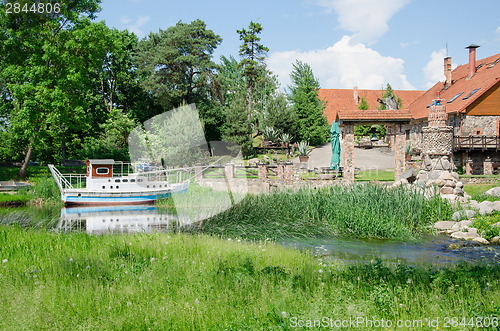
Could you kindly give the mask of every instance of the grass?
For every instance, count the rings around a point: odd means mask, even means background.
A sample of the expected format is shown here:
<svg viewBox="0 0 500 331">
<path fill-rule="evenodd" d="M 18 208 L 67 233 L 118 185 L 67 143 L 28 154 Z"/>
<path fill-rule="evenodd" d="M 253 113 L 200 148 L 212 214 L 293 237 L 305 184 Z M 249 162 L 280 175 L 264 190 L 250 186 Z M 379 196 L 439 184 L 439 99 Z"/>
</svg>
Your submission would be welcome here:
<svg viewBox="0 0 500 331">
<path fill-rule="evenodd" d="M 346 320 L 364 317 L 372 320 L 417 321 L 417 329 L 430 329 L 424 318 L 435 320 L 439 317 L 442 328 L 445 317 L 456 316 L 470 318 L 500 317 L 500 268 L 499 264 L 475 266 L 464 265 L 440 269 L 428 266 L 388 265 L 379 260 L 372 263 L 347 266 L 333 265 L 308 253 L 270 243 L 248 243 L 202 235 L 172 234 L 161 233 L 133 235 L 93 236 L 82 233 L 60 234 L 38 229 L 25 229 L 9 226 L 0 226 L 0 237 L 3 243 L 0 247 L 0 329 L 95 329 L 232 330 L 293 329 L 297 323 L 331 318 Z M 468 328 L 457 326 L 455 330 Z"/>
<path fill-rule="evenodd" d="M 494 187 L 496 187 L 500 185 L 500 181 L 499 179 L 496 183 L 488 184 L 464 184 L 464 191 L 471 196 L 473 200 L 475 200 L 479 202 L 486 201 L 496 201 L 500 200 L 500 198 L 496 197 L 488 196 L 482 194 Z"/>
<path fill-rule="evenodd" d="M 380 170 L 373 171 L 369 170 L 367 171 L 360 171 L 359 173 L 356 177 L 356 181 L 394 181 L 394 171 Z"/>
<path fill-rule="evenodd" d="M 237 205 L 203 222 L 200 231 L 218 235 L 256 240 L 266 239 L 279 240 L 286 238 L 326 237 L 339 235 L 344 236 L 363 238 L 398 239 L 409 239 L 416 238 L 429 230 L 429 225 L 440 220 L 450 220 L 454 210 L 450 204 L 438 197 L 427 200 L 417 189 L 403 188 L 387 189 L 377 185 L 358 185 L 352 187 L 334 186 L 316 190 L 303 189 L 296 191 L 283 191 L 253 196 L 248 196 Z"/>
<path fill-rule="evenodd" d="M 491 214 L 487 215 L 482 215 L 476 216 L 473 223 L 473 227 L 477 228 L 479 233 L 485 232 L 485 239 L 489 240 L 496 236 L 500 236 L 500 225 L 492 226 L 496 224 L 500 224 L 500 212 L 495 211 Z"/>
</svg>

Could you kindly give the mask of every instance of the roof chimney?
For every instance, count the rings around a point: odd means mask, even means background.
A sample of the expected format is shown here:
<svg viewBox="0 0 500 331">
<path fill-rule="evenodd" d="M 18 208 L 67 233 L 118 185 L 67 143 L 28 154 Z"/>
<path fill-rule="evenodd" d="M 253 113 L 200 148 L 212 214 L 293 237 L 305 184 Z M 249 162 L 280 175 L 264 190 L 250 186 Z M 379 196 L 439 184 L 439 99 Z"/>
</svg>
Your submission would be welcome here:
<svg viewBox="0 0 500 331">
<path fill-rule="evenodd" d="M 357 104 L 358 106 L 359 101 L 358 92 L 358 87 L 356 86 L 354 86 L 353 91 L 353 98 L 356 106 Z"/>
<path fill-rule="evenodd" d="M 473 77 L 476 71 L 476 48 L 480 47 L 480 46 L 473 44 L 472 44 L 465 48 L 469 49 L 469 72 L 467 80 Z"/>
<path fill-rule="evenodd" d="M 446 88 L 452 85 L 452 62 L 451 57 L 446 57 L 444 60 L 444 68 L 445 80 L 444 87 Z"/>
</svg>

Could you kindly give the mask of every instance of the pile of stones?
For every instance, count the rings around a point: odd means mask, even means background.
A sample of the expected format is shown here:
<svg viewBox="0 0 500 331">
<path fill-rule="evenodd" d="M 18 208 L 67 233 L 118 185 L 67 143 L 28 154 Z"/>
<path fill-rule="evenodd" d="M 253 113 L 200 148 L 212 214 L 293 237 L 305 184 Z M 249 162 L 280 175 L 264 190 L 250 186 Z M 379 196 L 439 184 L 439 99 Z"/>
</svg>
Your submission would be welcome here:
<svg viewBox="0 0 500 331">
<path fill-rule="evenodd" d="M 470 240 L 477 243 L 484 244 L 490 244 L 490 242 L 484 238 L 485 233 L 479 233 L 477 228 L 472 227 L 475 216 L 480 215 L 487 215 L 500 210 L 500 201 L 490 202 L 492 201 L 484 201 L 480 203 L 474 200 L 471 200 L 462 206 L 468 208 L 454 213 L 452 217 L 453 221 L 444 221 L 436 222 L 434 226 L 439 232 L 449 234 L 452 238 Z M 484 193 L 487 195 L 500 197 L 500 187 L 496 187 Z M 500 236 L 496 236 L 490 239 L 492 244 L 500 244 Z M 491 226 L 500 228 L 500 222 L 499 222 Z"/>
<path fill-rule="evenodd" d="M 441 170 L 421 170 L 417 172 L 416 168 L 411 168 L 403 174 L 400 180 L 396 181 L 392 186 L 396 186 L 412 184 L 418 187 L 425 189 L 426 196 L 431 196 L 439 194 L 444 198 L 455 204 L 458 202 L 462 203 L 466 203 L 470 197 L 463 191 L 463 184 L 460 180 L 459 174 L 453 171 Z"/>
</svg>

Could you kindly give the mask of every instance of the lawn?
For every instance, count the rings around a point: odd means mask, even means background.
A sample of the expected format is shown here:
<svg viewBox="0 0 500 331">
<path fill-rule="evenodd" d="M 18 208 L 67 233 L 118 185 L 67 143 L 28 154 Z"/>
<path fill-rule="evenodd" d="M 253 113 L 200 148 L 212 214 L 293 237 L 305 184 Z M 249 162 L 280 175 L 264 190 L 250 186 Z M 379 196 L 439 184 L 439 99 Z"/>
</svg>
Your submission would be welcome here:
<svg viewBox="0 0 500 331">
<path fill-rule="evenodd" d="M 392 170 L 369 170 L 367 171 L 360 171 L 356 176 L 356 181 L 394 181 L 394 171 Z"/>
<path fill-rule="evenodd" d="M 461 265 L 450 268 L 438 268 L 420 265 L 386 264 L 379 260 L 366 264 L 342 265 L 290 248 L 267 242 L 250 243 L 229 238 L 221 239 L 214 236 L 158 233 L 151 234 L 90 236 L 84 233 L 60 234 L 40 229 L 25 229 L 9 226 L 0 226 L 0 259 L 1 263 L 0 280 L 0 329 L 60 329 L 219 330 L 288 330 L 321 322 L 323 326 L 332 327 L 341 321 L 357 320 L 359 329 L 376 329 L 370 323 L 390 320 L 395 330 L 397 323 L 410 323 L 406 329 L 429 329 L 446 328 L 446 323 L 455 330 L 470 329 L 472 325 L 497 325 L 500 314 L 500 268 L 499 264 L 475 266 Z"/>
<path fill-rule="evenodd" d="M 500 200 L 499 198 L 493 197 L 489 197 L 482 194 L 492 188 L 500 185 L 500 178 L 497 174 L 496 176 L 486 176 L 489 178 L 496 178 L 498 182 L 490 184 L 464 184 L 464 191 L 472 197 L 472 199 L 481 202 L 486 200 L 491 201 L 496 201 Z M 479 177 L 485 177 L 483 176 L 460 176 L 464 178 Z"/>
</svg>

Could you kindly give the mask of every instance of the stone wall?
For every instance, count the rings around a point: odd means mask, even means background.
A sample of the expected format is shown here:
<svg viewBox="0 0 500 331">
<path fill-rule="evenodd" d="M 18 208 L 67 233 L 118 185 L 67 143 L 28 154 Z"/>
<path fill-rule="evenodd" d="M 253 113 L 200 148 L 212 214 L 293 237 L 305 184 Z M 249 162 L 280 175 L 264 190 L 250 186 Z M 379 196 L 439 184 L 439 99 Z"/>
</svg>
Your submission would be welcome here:
<svg viewBox="0 0 500 331">
<path fill-rule="evenodd" d="M 462 131 L 461 136 L 477 135 L 477 130 L 481 131 L 480 135 L 493 136 L 498 136 L 498 121 L 500 116 L 466 116 L 463 120 L 462 127 Z"/>
<path fill-rule="evenodd" d="M 452 153 L 453 131 L 453 127 L 449 126 L 429 126 L 422 128 L 423 136 L 422 146 L 421 150 L 423 154 L 430 155 L 451 155 Z"/>
</svg>

